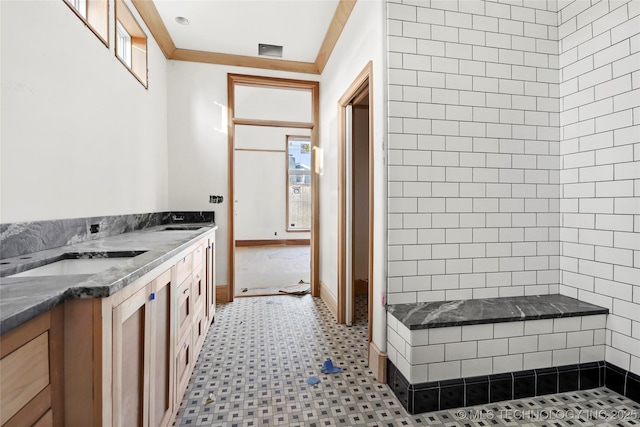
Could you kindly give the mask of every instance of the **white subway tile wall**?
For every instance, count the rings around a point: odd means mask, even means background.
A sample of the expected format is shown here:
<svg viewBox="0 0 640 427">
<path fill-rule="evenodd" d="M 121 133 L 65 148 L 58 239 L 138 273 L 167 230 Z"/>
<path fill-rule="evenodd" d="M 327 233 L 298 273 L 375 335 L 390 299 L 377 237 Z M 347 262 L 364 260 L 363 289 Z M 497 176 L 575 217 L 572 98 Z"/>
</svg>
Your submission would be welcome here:
<svg viewBox="0 0 640 427">
<path fill-rule="evenodd" d="M 561 130 L 561 198 L 568 203 L 561 203 L 561 218 L 563 230 L 561 234 L 561 292 L 611 309 L 607 323 L 606 360 L 634 373 L 640 373 L 640 267 L 639 259 L 640 241 L 640 200 L 638 193 L 640 170 L 640 117 L 634 112 L 640 110 L 640 94 L 634 86 L 640 64 L 637 41 L 640 37 L 639 0 L 602 0 L 598 1 L 573 1 L 559 11 L 560 82 Z M 581 342 L 583 335 L 568 335 L 568 343 Z"/>
<path fill-rule="evenodd" d="M 389 56 L 390 119 L 397 124 L 389 129 L 389 254 L 390 293 L 388 303 L 531 294 L 530 286 L 537 293 L 556 293 L 559 285 L 560 173 L 560 101 L 559 49 L 556 5 L 546 1 L 510 2 L 446 0 L 415 2 L 389 1 L 388 6 Z"/>
<path fill-rule="evenodd" d="M 548 367 L 590 362 L 604 360 L 606 315 L 583 316 L 568 318 L 438 328 L 410 331 L 392 315 L 388 314 L 387 331 L 389 339 L 388 353 L 391 361 L 411 383 L 419 383 Z M 621 347 L 633 351 L 633 341 L 621 334 L 615 334 L 610 338 Z"/>
<path fill-rule="evenodd" d="M 606 359 L 640 375 L 640 203 L 640 0 L 523 0 L 470 0 L 416 1 L 388 0 L 388 86 L 389 90 L 388 277 L 388 304 L 441 300 L 560 293 L 610 308 L 617 317 L 628 320 L 622 331 L 617 321 L 608 326 L 610 338 L 606 343 Z M 553 357 L 554 353 L 528 357 L 532 366 Z M 465 365 L 470 373 L 486 362 Z M 555 354 L 556 358 L 573 356 L 573 351 Z M 443 365 L 441 372 L 450 372 L 451 365 Z"/>
</svg>

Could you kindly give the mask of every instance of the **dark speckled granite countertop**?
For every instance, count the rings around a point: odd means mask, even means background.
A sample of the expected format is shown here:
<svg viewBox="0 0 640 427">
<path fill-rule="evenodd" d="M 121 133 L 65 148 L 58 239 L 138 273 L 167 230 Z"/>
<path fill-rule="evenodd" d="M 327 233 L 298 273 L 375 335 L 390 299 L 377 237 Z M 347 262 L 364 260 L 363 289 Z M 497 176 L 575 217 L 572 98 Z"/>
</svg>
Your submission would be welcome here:
<svg viewBox="0 0 640 427">
<path fill-rule="evenodd" d="M 396 304 L 387 306 L 387 310 L 403 324 L 411 330 L 467 325 L 532 320 L 600 314 L 608 314 L 608 309 L 563 295 L 554 294 L 550 295 L 508 297 L 416 303 L 410 304 Z"/>
<path fill-rule="evenodd" d="M 201 226 L 195 230 L 162 231 L 169 225 L 163 225 L 142 230 L 42 251 L 12 258 L 3 259 L 0 268 L 0 334 L 7 332 L 51 309 L 65 300 L 77 298 L 98 298 L 110 296 L 187 248 L 201 238 L 211 233 L 218 228 L 213 222 L 203 224 L 180 224 L 180 226 Z M 37 266 L 46 264 L 48 260 L 61 258 L 67 253 L 101 253 L 116 252 L 129 253 L 138 251 L 145 251 L 139 255 L 124 260 L 115 266 L 96 274 L 61 275 L 34 277 L 6 277 Z"/>
</svg>

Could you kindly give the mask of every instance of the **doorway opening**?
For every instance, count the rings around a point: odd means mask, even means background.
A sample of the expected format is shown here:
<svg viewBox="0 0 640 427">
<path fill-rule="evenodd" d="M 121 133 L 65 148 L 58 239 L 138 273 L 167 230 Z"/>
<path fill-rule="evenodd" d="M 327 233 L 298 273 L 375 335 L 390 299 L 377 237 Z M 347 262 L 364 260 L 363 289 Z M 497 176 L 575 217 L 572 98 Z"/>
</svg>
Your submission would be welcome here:
<svg viewBox="0 0 640 427">
<path fill-rule="evenodd" d="M 298 292 L 304 287 L 314 296 L 318 296 L 318 226 L 319 222 L 318 187 L 315 171 L 318 140 L 319 102 L 319 82 L 229 74 L 228 81 L 229 123 L 229 203 L 228 270 L 228 285 L 218 291 L 219 301 L 233 301 L 234 297 L 279 294 L 279 290 Z"/>
<path fill-rule="evenodd" d="M 370 61 L 339 100 L 338 128 L 339 134 L 339 218 L 338 277 L 338 322 L 351 325 L 364 319 L 368 324 L 368 342 L 372 341 L 373 263 L 373 118 L 372 64 Z"/>
</svg>

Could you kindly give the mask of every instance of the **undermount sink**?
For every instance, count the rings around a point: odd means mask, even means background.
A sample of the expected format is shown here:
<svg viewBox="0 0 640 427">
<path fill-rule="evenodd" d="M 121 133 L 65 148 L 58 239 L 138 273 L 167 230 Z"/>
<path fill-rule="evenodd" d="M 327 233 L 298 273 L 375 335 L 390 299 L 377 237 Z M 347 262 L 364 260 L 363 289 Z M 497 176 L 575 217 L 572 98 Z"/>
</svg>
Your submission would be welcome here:
<svg viewBox="0 0 640 427">
<path fill-rule="evenodd" d="M 168 226 L 166 227 L 162 228 L 158 231 L 192 231 L 201 229 L 204 226 Z"/>
<path fill-rule="evenodd" d="M 142 251 L 125 253 L 99 254 L 100 255 L 79 253 L 64 254 L 65 258 L 9 276 L 10 277 L 33 277 L 48 276 L 75 275 L 96 274 L 115 266 L 144 252 Z"/>
</svg>

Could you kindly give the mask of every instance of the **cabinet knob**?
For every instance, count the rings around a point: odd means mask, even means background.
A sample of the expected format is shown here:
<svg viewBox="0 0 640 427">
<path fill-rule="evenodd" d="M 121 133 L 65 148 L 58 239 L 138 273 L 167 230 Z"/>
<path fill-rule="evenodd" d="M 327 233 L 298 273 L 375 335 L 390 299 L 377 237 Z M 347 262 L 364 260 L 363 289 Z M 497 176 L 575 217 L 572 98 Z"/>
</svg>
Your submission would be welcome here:
<svg viewBox="0 0 640 427">
<path fill-rule="evenodd" d="M 188 288 L 183 290 L 183 294 L 186 294 L 187 293 L 189 289 Z"/>
<path fill-rule="evenodd" d="M 212 248 L 210 244 L 207 248 L 207 249 L 211 249 Z"/>
<path fill-rule="evenodd" d="M 149 298 L 150 300 L 154 300 L 155 298 L 155 293 L 151 293 Z"/>
</svg>

